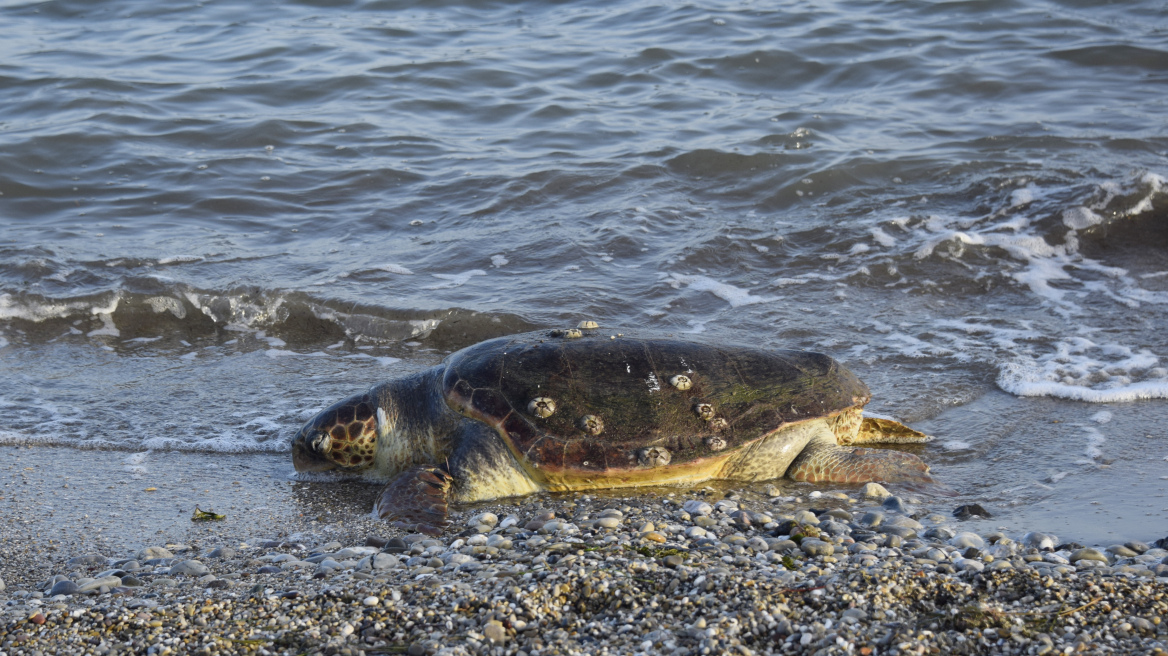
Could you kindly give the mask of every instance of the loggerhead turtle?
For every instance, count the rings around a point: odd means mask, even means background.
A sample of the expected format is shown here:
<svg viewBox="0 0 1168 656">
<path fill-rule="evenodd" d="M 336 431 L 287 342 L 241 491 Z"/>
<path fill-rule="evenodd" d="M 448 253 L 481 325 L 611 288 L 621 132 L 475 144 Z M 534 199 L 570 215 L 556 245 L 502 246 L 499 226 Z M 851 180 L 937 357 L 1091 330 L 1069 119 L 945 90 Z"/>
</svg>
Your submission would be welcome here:
<svg viewBox="0 0 1168 656">
<path fill-rule="evenodd" d="M 469 502 L 548 491 L 698 483 L 712 478 L 749 482 L 781 477 L 810 482 L 929 482 L 928 467 L 915 455 L 897 451 L 852 447 L 863 443 L 928 441 L 927 436 L 893 421 L 861 416 L 870 395 L 867 385 L 829 356 L 812 352 L 709 345 L 685 341 L 600 334 L 589 321 L 579 329 L 534 332 L 489 340 L 451 354 L 441 364 L 419 373 L 383 383 L 323 410 L 297 433 L 291 446 L 297 471 L 345 470 L 388 478 L 374 511 L 404 528 L 438 534 L 446 524 L 447 501 Z"/>
</svg>

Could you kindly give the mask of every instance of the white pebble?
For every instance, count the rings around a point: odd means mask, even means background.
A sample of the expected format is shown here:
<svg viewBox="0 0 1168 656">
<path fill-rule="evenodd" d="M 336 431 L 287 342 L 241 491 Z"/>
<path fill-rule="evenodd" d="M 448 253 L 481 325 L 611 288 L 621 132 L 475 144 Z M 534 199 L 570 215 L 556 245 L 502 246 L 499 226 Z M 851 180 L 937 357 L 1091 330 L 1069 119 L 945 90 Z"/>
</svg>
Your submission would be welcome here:
<svg viewBox="0 0 1168 656">
<path fill-rule="evenodd" d="M 375 596 L 369 596 L 364 598 L 362 603 L 366 606 L 377 606 L 380 602 L 379 598 Z"/>
</svg>

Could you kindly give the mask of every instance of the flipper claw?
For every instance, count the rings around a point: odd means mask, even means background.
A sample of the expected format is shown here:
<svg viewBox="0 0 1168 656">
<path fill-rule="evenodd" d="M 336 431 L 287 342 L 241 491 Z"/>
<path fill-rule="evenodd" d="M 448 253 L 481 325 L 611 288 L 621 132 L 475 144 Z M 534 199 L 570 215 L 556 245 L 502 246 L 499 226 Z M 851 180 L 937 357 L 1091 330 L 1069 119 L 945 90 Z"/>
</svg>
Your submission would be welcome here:
<svg viewBox="0 0 1168 656">
<path fill-rule="evenodd" d="M 379 517 L 391 521 L 392 526 L 436 536 L 441 534 L 447 523 L 447 511 L 446 496 L 452 482 L 450 474 L 436 466 L 417 466 L 402 472 L 387 484 L 379 497 L 374 510 Z"/>
</svg>

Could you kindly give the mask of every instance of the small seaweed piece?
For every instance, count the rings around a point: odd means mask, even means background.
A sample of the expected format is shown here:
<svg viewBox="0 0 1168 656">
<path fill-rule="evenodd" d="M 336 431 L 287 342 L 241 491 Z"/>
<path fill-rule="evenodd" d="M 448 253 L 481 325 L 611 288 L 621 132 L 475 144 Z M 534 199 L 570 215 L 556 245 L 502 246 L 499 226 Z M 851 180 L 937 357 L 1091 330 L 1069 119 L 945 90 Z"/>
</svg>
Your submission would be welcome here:
<svg viewBox="0 0 1168 656">
<path fill-rule="evenodd" d="M 201 511 L 197 505 L 192 516 L 192 521 L 212 521 L 223 520 L 226 516 L 222 514 L 217 514 L 211 511 Z"/>
<path fill-rule="evenodd" d="M 781 560 L 781 564 L 788 570 L 795 571 L 793 570 L 799 569 L 793 558 L 789 555 L 784 555 Z"/>
<path fill-rule="evenodd" d="M 662 558 L 673 555 L 677 555 L 685 559 L 689 558 L 691 555 L 688 551 L 672 548 L 655 549 L 644 546 L 634 547 L 630 545 L 625 545 L 626 549 L 633 551 L 647 558 Z"/>
</svg>

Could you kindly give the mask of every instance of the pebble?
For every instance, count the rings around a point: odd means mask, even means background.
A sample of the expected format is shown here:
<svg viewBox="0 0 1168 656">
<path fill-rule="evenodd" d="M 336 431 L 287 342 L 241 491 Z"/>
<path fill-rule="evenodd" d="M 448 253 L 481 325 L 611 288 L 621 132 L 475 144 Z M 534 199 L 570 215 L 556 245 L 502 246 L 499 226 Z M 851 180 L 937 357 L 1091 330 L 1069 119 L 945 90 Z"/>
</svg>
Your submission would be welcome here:
<svg viewBox="0 0 1168 656">
<path fill-rule="evenodd" d="M 682 509 L 686 512 L 692 515 L 710 515 L 713 511 L 713 507 L 711 504 L 698 500 L 689 500 L 683 504 Z"/>
<path fill-rule="evenodd" d="M 992 518 L 992 515 L 985 508 L 978 504 L 968 504 L 957 507 L 952 513 L 957 519 L 964 520 L 977 517 L 988 518 Z"/>
<path fill-rule="evenodd" d="M 985 548 L 985 542 L 980 536 L 975 533 L 969 532 L 961 532 L 956 534 L 948 540 L 949 544 L 960 549 L 975 548 L 973 549 L 981 550 Z"/>
<path fill-rule="evenodd" d="M 878 501 L 882 501 L 893 495 L 884 487 L 880 483 L 870 482 L 863 486 L 861 493 L 864 498 L 877 500 Z"/>
<path fill-rule="evenodd" d="M 831 556 L 834 552 L 834 546 L 827 542 L 812 538 L 805 538 L 799 544 L 799 548 L 806 554 L 810 556 Z"/>
<path fill-rule="evenodd" d="M 70 595 L 77 594 L 79 590 L 79 586 L 72 581 L 66 579 L 54 583 L 49 593 L 50 596 L 63 595 Z"/>
<path fill-rule="evenodd" d="M 1069 556 L 1069 563 L 1074 564 L 1084 560 L 1097 561 L 1106 564 L 1109 562 L 1106 556 L 1103 552 L 1093 548 L 1083 548 L 1075 551 Z"/>
<path fill-rule="evenodd" d="M 142 562 L 155 559 L 164 558 L 173 558 L 174 554 L 164 547 L 153 546 L 147 547 L 137 552 L 134 559 Z"/>
<path fill-rule="evenodd" d="M 884 508 L 890 511 L 904 514 L 908 514 L 910 510 L 908 506 L 902 498 L 898 496 L 888 496 L 881 504 Z"/>
<path fill-rule="evenodd" d="M 175 564 L 170 567 L 169 574 L 173 576 L 180 575 L 195 577 L 199 577 L 205 575 L 210 571 L 209 568 L 198 560 L 186 560 Z"/>
<path fill-rule="evenodd" d="M 944 525 L 945 516 L 921 514 L 930 528 L 894 509 L 860 501 L 854 511 L 821 506 L 814 512 L 783 499 L 755 501 L 732 493 L 712 504 L 694 499 L 677 504 L 654 496 L 611 509 L 612 499 L 547 500 L 564 518 L 515 505 L 516 514 L 453 518 L 463 536 L 385 535 L 394 531 L 376 523 L 377 541 L 348 528 L 304 529 L 299 540 L 329 539 L 309 552 L 296 542 L 241 539 L 239 548 L 218 547 L 207 554 L 207 564 L 147 554 L 140 567 L 102 556 L 61 565 L 33 591 L 11 591 L 0 597 L 0 652 L 25 654 L 78 652 L 175 654 L 228 653 L 227 640 L 263 640 L 266 652 L 349 655 L 402 652 L 418 655 L 589 653 L 701 654 L 828 653 L 1061 653 L 1077 644 L 1107 644 L 1111 653 L 1153 653 L 1163 643 L 1168 600 L 1162 595 L 1168 552 L 1132 543 L 1092 549 L 1052 550 L 1029 534 L 956 532 Z M 1048 633 L 995 618 L 1033 617 Z M 830 491 L 815 497 L 829 507 L 847 502 Z M 1077 608 L 1073 624 L 1059 613 Z M 906 599 L 929 600 L 925 606 L 906 603 Z"/>
<path fill-rule="evenodd" d="M 1053 551 L 1058 542 L 1058 540 L 1056 536 L 1038 532 L 1028 532 L 1022 538 L 1022 543 L 1034 548 L 1041 550 Z"/>
</svg>

